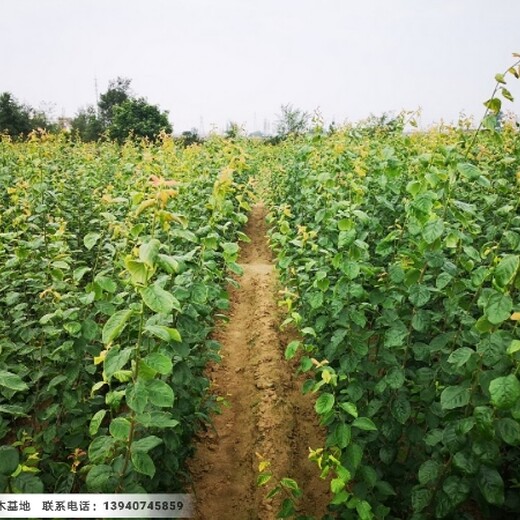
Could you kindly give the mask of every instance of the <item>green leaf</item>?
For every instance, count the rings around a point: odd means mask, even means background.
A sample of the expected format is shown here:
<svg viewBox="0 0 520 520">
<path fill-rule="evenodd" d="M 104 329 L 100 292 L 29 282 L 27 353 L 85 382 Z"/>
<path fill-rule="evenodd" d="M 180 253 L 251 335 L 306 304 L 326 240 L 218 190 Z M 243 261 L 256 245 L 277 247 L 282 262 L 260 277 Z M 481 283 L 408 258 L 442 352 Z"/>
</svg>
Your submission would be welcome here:
<svg viewBox="0 0 520 520">
<path fill-rule="evenodd" d="M 332 493 L 336 494 L 342 491 L 345 487 L 345 483 L 343 479 L 339 478 L 335 478 L 331 480 L 330 485 L 330 486 Z"/>
<path fill-rule="evenodd" d="M 95 232 L 90 232 L 84 236 L 83 241 L 84 244 L 87 249 L 90 250 L 95 246 L 98 241 L 100 237 L 100 234 Z"/>
<path fill-rule="evenodd" d="M 107 412 L 106 408 L 101 410 L 97 411 L 93 416 L 90 422 L 89 429 L 89 433 L 92 437 L 96 435 L 105 416 Z"/>
<path fill-rule="evenodd" d="M 339 249 L 344 249 L 351 245 L 354 241 L 356 237 L 356 229 L 354 228 L 355 229 L 350 229 L 346 231 L 340 231 L 338 238 L 338 245 Z"/>
<path fill-rule="evenodd" d="M 100 330 L 98 324 L 94 321 L 90 319 L 87 319 L 82 322 L 82 336 L 88 341 L 92 341 L 96 339 L 97 340 Z"/>
<path fill-rule="evenodd" d="M 228 255 L 235 255 L 237 254 L 239 250 L 239 246 L 235 243 L 230 242 L 226 242 L 221 244 L 221 246 L 224 252 Z"/>
<path fill-rule="evenodd" d="M 369 418 L 365 417 L 358 417 L 352 422 L 352 426 L 365 431 L 377 431 L 377 427 L 373 421 Z"/>
<path fill-rule="evenodd" d="M 109 429 L 110 433 L 115 439 L 123 441 L 127 441 L 130 435 L 131 428 L 131 424 L 129 420 L 125 418 L 121 417 L 115 417 L 110 423 Z"/>
<path fill-rule="evenodd" d="M 512 446 L 518 446 L 520 443 L 520 426 L 519 422 L 513 419 L 509 418 L 502 418 L 497 421 L 496 425 L 496 429 L 503 441 Z"/>
<path fill-rule="evenodd" d="M 404 425 L 408 420 L 411 414 L 411 406 L 409 401 L 404 396 L 400 396 L 392 402 L 391 409 L 392 416 L 396 419 L 399 423 Z"/>
<path fill-rule="evenodd" d="M 461 452 L 456 453 L 453 458 L 453 464 L 459 471 L 468 476 L 475 475 L 480 467 L 480 463 L 476 456 L 472 453 Z"/>
<path fill-rule="evenodd" d="M 495 76 L 495 81 L 496 79 L 497 83 L 504 84 L 506 84 L 505 78 L 503 73 L 497 73 Z"/>
<path fill-rule="evenodd" d="M 520 382 L 514 373 L 510 375 L 496 378 L 490 382 L 489 389 L 492 404 L 500 409 L 509 409 L 516 405 L 520 397 Z"/>
<path fill-rule="evenodd" d="M 0 385 L 14 391 L 23 391 L 29 389 L 28 385 L 17 375 L 8 371 L 4 370 L 0 370 Z"/>
<path fill-rule="evenodd" d="M 461 504 L 468 496 L 470 492 L 471 488 L 467 480 L 462 479 L 458 476 L 451 475 L 447 477 L 443 484 L 442 488 L 445 493 L 449 497 L 452 504 L 457 505 Z"/>
<path fill-rule="evenodd" d="M 321 307 L 322 307 L 324 301 L 324 297 L 322 292 L 310 292 L 307 297 L 310 305 L 312 309 L 317 309 Z"/>
<path fill-rule="evenodd" d="M 449 410 L 465 406 L 469 403 L 471 392 L 469 387 L 461 385 L 455 386 L 449 386 L 444 389 L 441 394 L 440 401 L 441 406 L 443 410 Z"/>
<path fill-rule="evenodd" d="M 89 493 L 101 493 L 106 490 L 108 482 L 114 477 L 114 473 L 112 467 L 108 465 L 103 464 L 93 466 L 88 473 L 86 479 L 86 483 Z"/>
<path fill-rule="evenodd" d="M 348 446 L 345 451 L 345 456 L 347 457 L 349 469 L 350 471 L 355 472 L 359 467 L 363 458 L 363 449 L 357 444 L 351 442 Z M 345 480 L 350 480 L 351 476 L 349 476 L 348 479 L 345 476 Z"/>
<path fill-rule="evenodd" d="M 147 382 L 147 389 L 148 393 L 149 401 L 156 406 L 161 407 L 172 407 L 174 402 L 174 393 L 171 387 L 164 381 L 157 379 L 155 379 Z"/>
<path fill-rule="evenodd" d="M 475 324 L 475 329 L 482 334 L 489 332 L 493 330 L 494 326 L 485 316 L 481 316 L 477 321 Z"/>
<path fill-rule="evenodd" d="M 95 438 L 90 444 L 88 450 L 88 457 L 90 462 L 95 464 L 99 462 L 103 462 L 107 458 L 111 456 L 112 449 L 115 443 L 115 439 L 109 436 L 104 435 Z"/>
<path fill-rule="evenodd" d="M 292 490 L 290 491 L 295 491 L 299 490 L 299 487 L 296 481 L 293 479 L 285 477 L 280 480 L 280 484 L 287 489 Z"/>
<path fill-rule="evenodd" d="M 351 220 L 346 218 L 338 221 L 338 229 L 341 231 L 347 231 L 351 228 L 353 224 Z"/>
<path fill-rule="evenodd" d="M 0 448 L 0 475 L 4 475 L 9 476 L 16 471 L 20 462 L 19 457 L 19 453 L 17 449 L 13 447 L 5 445 L 1 445 Z"/>
<path fill-rule="evenodd" d="M 458 171 L 465 177 L 469 179 L 476 179 L 483 175 L 482 174 L 481 170 L 476 166 L 470 163 L 458 163 L 457 166 Z"/>
<path fill-rule="evenodd" d="M 158 352 L 150 354 L 144 358 L 144 362 L 151 368 L 162 375 L 166 375 L 170 374 L 173 368 L 173 364 L 171 358 L 161 353 Z"/>
<path fill-rule="evenodd" d="M 105 345 L 114 341 L 121 334 L 133 312 L 131 309 L 124 309 L 116 312 L 108 319 L 103 328 L 102 333 L 102 340 Z"/>
<path fill-rule="evenodd" d="M 393 367 L 384 378 L 384 380 L 390 389 L 398 389 L 402 387 L 405 381 L 405 374 L 403 368 Z"/>
<path fill-rule="evenodd" d="M 412 195 L 414 197 L 415 197 L 421 192 L 422 188 L 422 183 L 416 180 L 411 180 L 406 186 L 406 191 Z"/>
<path fill-rule="evenodd" d="M 494 113 L 497 114 L 500 112 L 502 104 L 501 100 L 498 98 L 494 97 L 492 98 L 491 98 L 485 102 L 484 101 L 484 106 Z"/>
<path fill-rule="evenodd" d="M 426 304 L 430 299 L 430 293 L 428 289 L 425 285 L 419 284 L 413 284 L 409 289 L 409 295 L 408 299 L 415 307 L 420 307 Z"/>
<path fill-rule="evenodd" d="M 501 87 L 500 91 L 501 91 L 502 96 L 506 99 L 512 102 L 514 102 L 514 98 L 510 91 L 506 88 L 505 87 Z"/>
<path fill-rule="evenodd" d="M 11 487 L 15 493 L 29 493 L 33 494 L 38 493 L 44 493 L 44 487 L 43 483 L 40 478 L 32 474 L 24 472 L 15 477 L 11 479 Z"/>
<path fill-rule="evenodd" d="M 155 266 L 161 243 L 158 239 L 152 239 L 147 242 L 142 244 L 139 249 L 139 259 L 151 268 Z"/>
<path fill-rule="evenodd" d="M 131 446 L 131 450 L 136 451 L 143 451 L 147 452 L 160 445 L 163 441 L 162 439 L 153 435 L 151 435 L 144 438 L 132 442 Z"/>
<path fill-rule="evenodd" d="M 285 359 L 289 360 L 290 359 L 294 358 L 298 350 L 301 345 L 301 342 L 297 340 L 292 340 L 287 346 L 285 350 Z"/>
<path fill-rule="evenodd" d="M 504 503 L 504 483 L 501 476 L 496 469 L 482 465 L 479 472 L 477 480 L 479 489 L 487 502 L 499 506 Z"/>
<path fill-rule="evenodd" d="M 330 280 L 327 278 L 322 278 L 324 279 L 317 280 L 315 283 L 317 288 L 321 290 L 322 291 L 327 291 L 330 285 Z"/>
<path fill-rule="evenodd" d="M 106 376 L 107 380 L 110 380 L 114 373 L 122 369 L 127 364 L 131 357 L 133 353 L 134 349 L 130 347 L 125 348 L 121 352 L 117 347 L 112 347 L 108 352 L 105 359 L 103 363 L 105 376 Z"/>
<path fill-rule="evenodd" d="M 171 413 L 154 411 L 150 413 L 142 413 L 137 416 L 137 421 L 144 426 L 148 428 L 152 427 L 161 428 L 174 428 L 180 424 L 178 420 L 174 419 Z"/>
<path fill-rule="evenodd" d="M 192 302 L 202 305 L 206 303 L 208 298 L 208 288 L 205 284 L 201 283 L 196 283 L 192 286 L 191 293 L 191 298 Z"/>
<path fill-rule="evenodd" d="M 336 427 L 334 433 L 334 440 L 337 446 L 342 449 L 346 448 L 350 444 L 352 436 L 351 427 L 347 424 L 343 423 L 339 423 Z"/>
<path fill-rule="evenodd" d="M 496 115 L 490 114 L 488 114 L 482 121 L 482 127 L 486 129 L 493 132 L 496 128 L 498 123 L 498 119 Z"/>
<path fill-rule="evenodd" d="M 424 485 L 434 481 L 438 478 L 441 472 L 442 466 L 440 463 L 434 460 L 427 460 L 421 465 L 418 471 L 418 479 L 420 483 Z"/>
<path fill-rule="evenodd" d="M 151 457 L 144 451 L 136 450 L 138 451 L 131 451 L 131 460 L 135 470 L 139 473 L 149 476 L 151 478 L 153 478 L 156 470 L 155 465 Z"/>
<path fill-rule="evenodd" d="M 345 411 L 349 414 L 355 418 L 359 417 L 358 416 L 358 412 L 357 407 L 354 403 L 350 402 L 341 402 L 339 406 Z"/>
<path fill-rule="evenodd" d="M 149 273 L 149 271 L 145 263 L 141 261 L 133 259 L 132 257 L 127 257 L 124 262 L 127 270 L 130 274 L 132 282 L 138 286 L 144 286 L 147 284 Z"/>
<path fill-rule="evenodd" d="M 495 269 L 494 274 L 495 281 L 497 285 L 503 288 L 507 287 L 515 277 L 519 267 L 520 263 L 520 255 L 507 255 L 502 259 Z"/>
<path fill-rule="evenodd" d="M 172 341 L 181 342 L 182 340 L 181 336 L 179 332 L 176 328 L 169 327 L 161 325 L 145 325 L 145 331 L 152 335 L 161 339 L 168 342 Z"/>
<path fill-rule="evenodd" d="M 360 272 L 360 266 L 358 262 L 350 261 L 345 261 L 340 267 L 341 270 L 346 276 L 349 280 L 353 280 L 359 276 Z"/>
<path fill-rule="evenodd" d="M 484 305 L 484 313 L 489 322 L 496 325 L 508 320 L 511 314 L 513 303 L 510 296 L 496 291 L 489 291 L 486 296 L 482 298 Z"/>
<path fill-rule="evenodd" d="M 80 323 L 76 321 L 70 321 L 72 322 L 67 322 L 63 324 L 63 326 L 64 330 L 68 332 L 70 335 L 74 336 L 78 336 L 80 331 L 81 331 L 81 323 Z"/>
<path fill-rule="evenodd" d="M 334 395 L 329 393 L 322 393 L 316 401 L 315 405 L 315 409 L 318 414 L 323 415 L 331 411 L 335 401 Z"/>
<path fill-rule="evenodd" d="M 508 70 L 508 72 L 516 78 L 520 78 L 520 71 L 519 71 L 514 67 L 510 67 Z M 516 57 L 518 57 L 515 55 L 519 53 L 517 53 L 512 54 Z"/>
<path fill-rule="evenodd" d="M 117 283 L 112 279 L 106 276 L 97 275 L 95 278 L 95 281 L 100 288 L 107 292 L 112 294 L 116 292 L 117 290 Z"/>
<path fill-rule="evenodd" d="M 266 485 L 270 480 L 272 478 L 272 474 L 268 473 L 261 473 L 263 474 L 259 474 L 257 477 L 256 485 L 259 487 Z"/>
<path fill-rule="evenodd" d="M 520 340 L 512 340 L 507 350 L 507 354 L 510 355 L 512 355 L 519 351 L 520 351 Z"/>
<path fill-rule="evenodd" d="M 492 434 L 493 430 L 493 416 L 494 412 L 491 407 L 483 406 L 476 406 L 474 409 L 473 414 L 477 428 L 481 431 L 487 434 Z"/>
<path fill-rule="evenodd" d="M 427 244 L 431 244 L 441 237 L 444 231 L 444 222 L 440 219 L 429 221 L 424 228 L 423 233 L 423 237 Z"/>
<path fill-rule="evenodd" d="M 375 518 L 372 512 L 372 509 L 370 503 L 364 500 L 362 500 L 356 503 L 356 511 L 360 520 L 372 520 Z"/>
<path fill-rule="evenodd" d="M 212 250 L 216 250 L 218 246 L 218 242 L 216 237 L 214 236 L 208 236 L 204 238 L 203 237 L 202 241 L 204 248 L 206 248 Z"/>
<path fill-rule="evenodd" d="M 92 270 L 91 269 L 91 268 L 85 266 L 77 268 L 73 272 L 73 280 L 77 282 L 81 281 L 85 274 Z"/>
<path fill-rule="evenodd" d="M 138 413 L 143 413 L 148 403 L 149 398 L 147 389 L 144 383 L 138 380 L 135 384 L 129 384 L 129 385 L 126 391 L 126 400 L 129 407 L 133 410 Z"/>
<path fill-rule="evenodd" d="M 433 492 L 429 489 L 417 488 L 412 489 L 412 504 L 413 510 L 417 513 L 419 513 L 429 506 L 433 498 Z"/>
<path fill-rule="evenodd" d="M 181 312 L 180 302 L 169 292 L 165 290 L 158 285 L 155 284 L 140 290 L 141 297 L 142 297 L 145 304 L 153 311 L 157 313 L 162 313 L 166 314 L 171 312 L 174 309 Z"/>
<path fill-rule="evenodd" d="M 244 272 L 243 268 L 237 263 L 235 262 L 228 262 L 227 265 L 228 269 L 235 274 L 239 276 L 242 276 Z"/>
<path fill-rule="evenodd" d="M 448 358 L 448 362 L 455 365 L 460 368 L 467 363 L 467 362 L 475 352 L 474 350 L 468 347 L 462 347 L 452 352 Z"/>
<path fill-rule="evenodd" d="M 399 347 L 403 345 L 406 337 L 409 332 L 407 328 L 403 322 L 398 320 L 385 332 L 385 342 L 384 340 L 385 347 Z"/>
<path fill-rule="evenodd" d="M 176 257 L 169 255 L 162 254 L 158 254 L 158 260 L 161 266 L 164 270 L 170 274 L 175 273 L 179 273 L 181 266 L 180 262 Z"/>
<path fill-rule="evenodd" d="M 304 335 L 308 335 L 312 336 L 316 338 L 317 336 L 316 331 L 311 327 L 305 327 L 301 329 L 301 333 Z"/>
<path fill-rule="evenodd" d="M 411 323 L 414 330 L 419 332 L 423 332 L 427 331 L 430 325 L 431 321 L 429 311 L 418 309 L 413 315 Z"/>
<path fill-rule="evenodd" d="M 287 498 L 283 500 L 283 501 L 279 511 L 277 515 L 277 518 L 288 518 L 292 517 L 295 513 L 295 508 L 294 504 L 292 500 L 288 498 Z"/>
</svg>

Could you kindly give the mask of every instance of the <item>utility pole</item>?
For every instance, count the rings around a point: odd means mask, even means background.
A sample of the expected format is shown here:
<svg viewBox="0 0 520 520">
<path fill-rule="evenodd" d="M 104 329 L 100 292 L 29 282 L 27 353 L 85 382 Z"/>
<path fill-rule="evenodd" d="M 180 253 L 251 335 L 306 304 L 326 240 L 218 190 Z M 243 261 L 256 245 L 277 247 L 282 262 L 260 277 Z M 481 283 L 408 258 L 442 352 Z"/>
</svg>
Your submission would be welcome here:
<svg viewBox="0 0 520 520">
<path fill-rule="evenodd" d="M 96 102 L 96 114 L 99 118 L 99 98 L 98 87 L 97 76 L 95 76 L 94 81 L 95 96 Z"/>
</svg>

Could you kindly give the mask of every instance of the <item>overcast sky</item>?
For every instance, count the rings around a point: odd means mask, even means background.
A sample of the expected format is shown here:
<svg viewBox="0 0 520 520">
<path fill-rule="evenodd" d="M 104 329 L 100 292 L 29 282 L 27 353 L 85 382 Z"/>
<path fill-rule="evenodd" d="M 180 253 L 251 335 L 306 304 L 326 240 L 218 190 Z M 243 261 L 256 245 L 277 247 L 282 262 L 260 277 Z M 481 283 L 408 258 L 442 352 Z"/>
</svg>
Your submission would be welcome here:
<svg viewBox="0 0 520 520">
<path fill-rule="evenodd" d="M 122 76 L 132 79 L 133 92 L 168 111 L 175 132 L 203 126 L 206 133 L 215 125 L 223 129 L 228 121 L 236 121 L 251 131 L 264 129 L 265 121 L 270 121 L 272 130 L 283 103 L 311 112 L 318 109 L 326 121 L 354 121 L 385 112 L 422 108 L 422 125 L 442 120 L 456 121 L 461 111 L 480 117 L 483 111 L 482 102 L 491 95 L 495 75 L 513 63 L 512 52 L 520 52 L 520 0 L 99 0 L 0 0 L 0 91 L 10 91 L 20 101 L 36 107 L 52 106 L 55 115 L 73 116 L 80 107 L 96 102 L 95 78 L 100 93 L 107 89 L 109 80 Z M 510 90 L 519 99 L 506 107 L 520 113 L 520 81 L 511 79 Z"/>
</svg>

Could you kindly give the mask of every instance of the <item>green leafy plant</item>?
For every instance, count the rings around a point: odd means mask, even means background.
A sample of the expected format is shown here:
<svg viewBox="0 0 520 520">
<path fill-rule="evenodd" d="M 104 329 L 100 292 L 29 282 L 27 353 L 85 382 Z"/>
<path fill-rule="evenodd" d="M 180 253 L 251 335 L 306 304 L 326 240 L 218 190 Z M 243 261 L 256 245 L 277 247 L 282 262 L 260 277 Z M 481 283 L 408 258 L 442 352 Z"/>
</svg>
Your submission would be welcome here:
<svg viewBox="0 0 520 520">
<path fill-rule="evenodd" d="M 518 203 L 519 140 L 517 128 L 506 124 L 497 139 L 496 130 L 473 132 L 469 141 L 462 129 L 403 134 L 400 130 L 348 127 L 329 136 L 318 133 L 296 142 L 283 144 L 271 180 L 271 241 L 286 296 L 284 302 L 289 312 L 286 322 L 298 326 L 304 340 L 289 345 L 285 357 L 300 357 L 300 371 L 309 375 L 303 391 L 316 393 L 316 412 L 328 430 L 326 445 L 312 454 L 323 475 L 331 478 L 331 509 L 346 518 L 457 518 L 477 510 L 485 518 L 520 513 L 517 497 L 519 428 L 518 331 L 518 305 L 520 242 Z"/>
<path fill-rule="evenodd" d="M 257 482 L 257 487 L 271 487 L 265 498 L 269 500 L 279 495 L 283 497 L 279 510 L 277 514 L 277 518 L 296 518 L 303 519 L 308 517 L 297 514 L 298 506 L 298 502 L 301 498 L 303 494 L 296 480 L 288 477 L 277 477 L 272 470 L 270 461 L 266 460 L 263 456 L 257 453 L 256 455 L 259 460 Z"/>
<path fill-rule="evenodd" d="M 216 138 L 196 149 L 178 148 L 168 137 L 155 144 L 126 142 L 122 147 L 112 143 L 88 144 L 70 143 L 63 137 L 35 136 L 26 143 L 13 143 L 6 139 L 0 142 L 1 217 L 0 260 L 4 268 L 0 274 L 0 334 L 3 338 L 0 350 L 0 436 L 8 462 L 18 452 L 22 469 L 3 467 L 0 488 L 12 492 L 30 488 L 48 492 L 181 490 L 184 477 L 183 461 L 190 453 L 190 439 L 216 406 L 202 369 L 209 360 L 218 361 L 219 344 L 209 337 L 216 316 L 229 305 L 225 287 L 230 273 L 240 271 L 236 259 L 251 194 L 248 183 L 251 168 L 241 144 Z M 38 463 L 27 464 L 28 456 L 38 457 Z M 156 471 L 158 459 L 162 461 L 161 471 Z"/>
</svg>

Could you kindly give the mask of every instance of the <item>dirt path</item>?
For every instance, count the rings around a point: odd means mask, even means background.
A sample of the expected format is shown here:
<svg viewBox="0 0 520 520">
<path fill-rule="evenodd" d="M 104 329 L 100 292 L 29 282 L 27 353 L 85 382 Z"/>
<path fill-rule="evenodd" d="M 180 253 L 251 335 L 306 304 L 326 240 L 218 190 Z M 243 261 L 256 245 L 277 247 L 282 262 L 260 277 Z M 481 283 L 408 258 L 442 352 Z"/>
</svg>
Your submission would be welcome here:
<svg viewBox="0 0 520 520">
<path fill-rule="evenodd" d="M 301 381 L 293 376 L 294 368 L 284 360 L 284 351 L 287 341 L 279 331 L 280 314 L 276 301 L 276 278 L 266 238 L 265 208 L 259 203 L 253 209 L 246 230 L 252 242 L 244 246 L 239 260 L 245 274 L 240 278 L 240 288 L 232 291 L 230 320 L 216 335 L 222 346 L 222 362 L 209 370 L 213 389 L 219 395 L 225 397 L 229 404 L 214 420 L 215 429 L 201 436 L 196 447 L 196 455 L 189 465 L 193 479 L 193 491 L 197 504 L 197 519 L 204 520 L 267 520 L 276 518 L 277 503 L 265 500 L 266 488 L 256 488 L 258 453 L 271 462 L 275 475 L 296 479 L 305 494 L 299 508 L 300 512 L 320 518 L 326 511 L 328 485 L 319 479 L 314 463 L 308 461 L 308 446 L 315 448 L 324 445 L 323 433 L 317 425 L 311 398 L 300 394 Z"/>
</svg>

